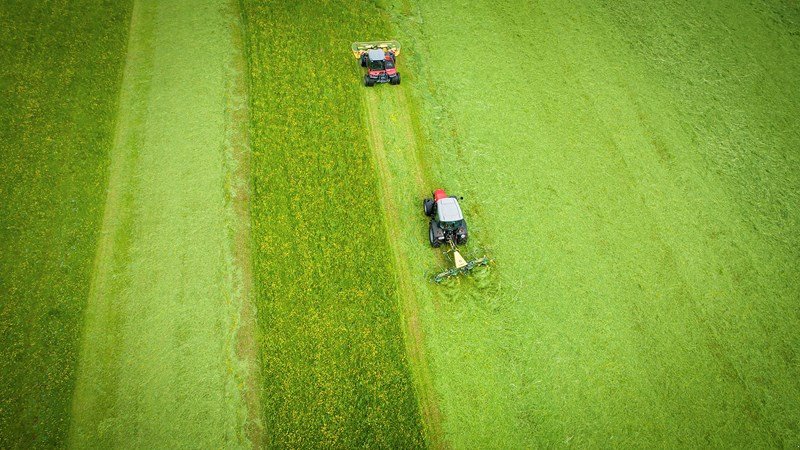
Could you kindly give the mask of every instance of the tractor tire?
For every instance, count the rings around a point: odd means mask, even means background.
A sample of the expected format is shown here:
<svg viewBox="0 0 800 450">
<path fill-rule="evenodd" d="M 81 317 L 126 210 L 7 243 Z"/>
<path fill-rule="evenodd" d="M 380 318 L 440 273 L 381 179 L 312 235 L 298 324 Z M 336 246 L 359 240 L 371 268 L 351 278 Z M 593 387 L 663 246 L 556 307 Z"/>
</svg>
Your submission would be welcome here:
<svg viewBox="0 0 800 450">
<path fill-rule="evenodd" d="M 428 198 L 424 199 L 423 204 L 424 212 L 425 216 L 432 217 L 434 213 L 435 203 L 433 199 Z"/>
<path fill-rule="evenodd" d="M 361 67 L 367 67 L 367 54 L 362 54 L 360 58 L 360 61 Z"/>
<path fill-rule="evenodd" d="M 401 81 L 400 73 L 398 72 L 396 75 L 395 79 L 393 84 L 396 85 L 400 85 Z"/>
<path fill-rule="evenodd" d="M 467 243 L 468 239 L 468 235 L 463 238 L 461 238 L 458 236 L 456 236 L 456 244 L 459 245 L 464 245 Z"/>
<path fill-rule="evenodd" d="M 364 85 L 367 87 L 372 87 L 375 85 L 375 81 L 371 79 L 368 75 L 365 75 L 364 78 Z"/>
<path fill-rule="evenodd" d="M 430 222 L 429 227 L 429 238 L 430 244 L 433 248 L 437 248 L 440 247 L 441 243 L 435 238 L 434 233 L 434 222 Z"/>
</svg>

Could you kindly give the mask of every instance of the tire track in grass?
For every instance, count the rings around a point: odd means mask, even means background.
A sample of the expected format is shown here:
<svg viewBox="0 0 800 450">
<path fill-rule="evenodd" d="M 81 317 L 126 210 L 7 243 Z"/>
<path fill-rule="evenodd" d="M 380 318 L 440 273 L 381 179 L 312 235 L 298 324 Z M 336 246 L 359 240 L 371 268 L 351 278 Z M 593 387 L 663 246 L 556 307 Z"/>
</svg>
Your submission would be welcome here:
<svg viewBox="0 0 800 450">
<path fill-rule="evenodd" d="M 87 310 L 70 437 L 72 447 L 171 447 L 187 445 L 202 447 L 243 447 L 258 443 L 260 434 L 255 370 L 254 315 L 249 303 L 251 287 L 249 261 L 247 111 L 235 9 L 225 0 L 198 0 L 170 3 L 142 0 L 135 3 L 109 180 L 106 208 Z"/>
<path fill-rule="evenodd" d="M 414 277 L 402 242 L 412 234 L 416 221 L 401 213 L 402 205 L 398 205 L 398 201 L 406 203 L 423 198 L 428 187 L 422 164 L 418 158 L 416 134 L 412 124 L 405 88 L 396 86 L 385 90 L 379 87 L 366 90 L 363 98 L 370 144 L 379 176 L 385 220 L 395 268 L 397 272 L 398 295 L 402 313 L 404 339 L 414 380 L 416 393 L 428 445 L 433 448 L 447 448 L 441 427 L 442 416 L 437 400 L 426 354 L 424 334 L 419 312 L 420 303 L 414 284 Z M 387 148 L 391 148 L 391 157 Z"/>
</svg>

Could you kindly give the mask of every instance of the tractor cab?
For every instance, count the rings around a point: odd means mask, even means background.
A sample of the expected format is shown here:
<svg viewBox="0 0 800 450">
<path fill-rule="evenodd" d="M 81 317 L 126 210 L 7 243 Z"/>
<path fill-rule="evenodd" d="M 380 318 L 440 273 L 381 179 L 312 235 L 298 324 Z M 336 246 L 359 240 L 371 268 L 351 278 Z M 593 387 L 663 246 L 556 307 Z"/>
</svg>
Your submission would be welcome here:
<svg viewBox="0 0 800 450">
<path fill-rule="evenodd" d="M 441 228 L 447 231 L 454 231 L 465 224 L 462 212 L 456 198 L 452 197 L 447 197 L 441 199 L 436 202 L 436 218 L 439 223 Z"/>
<path fill-rule="evenodd" d="M 367 52 L 368 65 L 369 71 L 381 71 L 394 68 L 393 56 L 391 52 L 386 52 L 381 49 L 372 49 Z"/>
<path fill-rule="evenodd" d="M 396 73 L 395 63 L 391 56 L 387 55 L 384 59 L 380 60 L 377 59 L 368 61 L 368 67 L 369 73 L 379 74 L 385 70 L 387 75 L 392 75 Z"/>
</svg>

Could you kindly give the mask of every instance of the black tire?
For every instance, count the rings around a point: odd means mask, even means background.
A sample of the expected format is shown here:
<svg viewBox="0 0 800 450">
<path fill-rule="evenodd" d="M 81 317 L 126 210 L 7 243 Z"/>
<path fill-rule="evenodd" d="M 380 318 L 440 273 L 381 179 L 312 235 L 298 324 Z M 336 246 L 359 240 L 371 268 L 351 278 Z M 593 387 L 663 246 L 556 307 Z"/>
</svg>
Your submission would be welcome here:
<svg viewBox="0 0 800 450">
<path fill-rule="evenodd" d="M 434 233 L 434 223 L 430 221 L 429 228 L 429 238 L 430 244 L 433 248 L 437 248 L 440 247 L 441 243 L 435 238 Z"/>
<path fill-rule="evenodd" d="M 459 236 L 457 236 L 456 239 L 456 244 L 460 245 L 464 245 L 466 244 L 468 240 L 468 236 L 466 236 L 463 238 L 462 238 Z"/>
<path fill-rule="evenodd" d="M 397 85 L 399 85 L 401 83 L 401 79 L 399 71 L 396 75 L 394 84 Z"/>
<path fill-rule="evenodd" d="M 375 83 L 374 82 L 368 75 L 365 75 L 364 78 L 364 84 L 366 87 L 370 87 L 374 86 Z"/>
<path fill-rule="evenodd" d="M 360 60 L 361 67 L 367 67 L 367 55 L 366 53 L 361 55 Z"/>
<path fill-rule="evenodd" d="M 433 216 L 435 204 L 433 200 L 434 199 L 426 198 L 423 202 L 424 214 L 429 217 Z"/>
</svg>

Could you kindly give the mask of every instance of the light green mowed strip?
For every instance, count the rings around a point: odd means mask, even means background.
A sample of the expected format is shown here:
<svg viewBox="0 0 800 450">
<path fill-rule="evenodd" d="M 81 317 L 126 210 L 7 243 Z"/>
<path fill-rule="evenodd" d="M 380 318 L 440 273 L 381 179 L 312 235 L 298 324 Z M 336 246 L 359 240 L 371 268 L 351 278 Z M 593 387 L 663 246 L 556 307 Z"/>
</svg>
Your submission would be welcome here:
<svg viewBox="0 0 800 450">
<path fill-rule="evenodd" d="M 241 271 L 234 263 L 235 214 L 230 197 L 235 182 L 231 140 L 237 125 L 231 106 L 243 101 L 231 85 L 236 54 L 232 26 L 239 17 L 228 2 L 216 0 L 169 2 L 143 0 L 135 2 L 103 230 L 87 312 L 83 348 L 74 403 L 71 444 L 77 447 L 131 446 L 152 448 L 188 445 L 209 448 L 246 446 L 245 364 L 237 355 L 237 332 L 242 301 Z"/>
<path fill-rule="evenodd" d="M 798 71 L 797 11 L 767 2 L 756 5 L 696 5 L 675 3 L 656 9 L 640 1 L 611 5 L 477 1 L 442 4 L 397 1 L 388 5 L 405 47 L 401 69 L 408 73 L 401 88 L 411 89 L 418 106 L 410 108 L 424 129 L 420 161 L 430 172 L 429 181 L 463 195 L 474 241 L 467 247 L 490 247 L 497 262 L 489 276 L 418 291 L 427 348 L 447 440 L 455 447 L 490 446 L 614 445 L 633 446 L 776 446 L 797 444 L 800 413 L 797 356 L 798 296 L 798 197 L 797 151 Z M 422 285 L 425 269 L 437 265 L 433 250 L 423 255 L 413 247 L 425 245 L 423 220 L 419 231 L 400 240 Z M 420 214 L 403 191 L 395 202 L 414 214 Z M 393 133 L 391 112 L 383 118 L 384 134 Z M 410 183 L 414 180 L 398 166 L 393 176 Z"/>
</svg>

